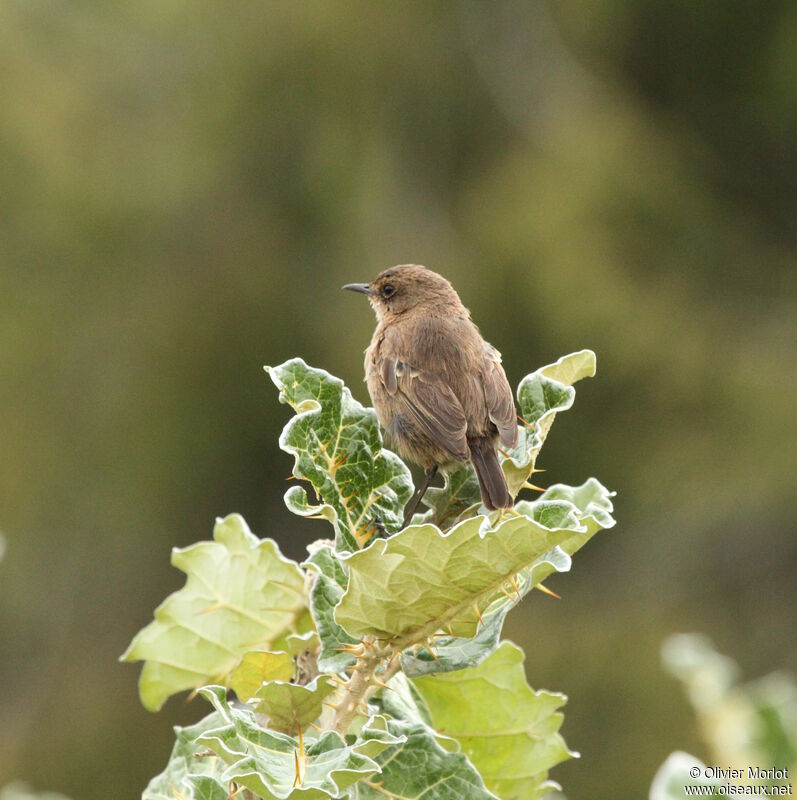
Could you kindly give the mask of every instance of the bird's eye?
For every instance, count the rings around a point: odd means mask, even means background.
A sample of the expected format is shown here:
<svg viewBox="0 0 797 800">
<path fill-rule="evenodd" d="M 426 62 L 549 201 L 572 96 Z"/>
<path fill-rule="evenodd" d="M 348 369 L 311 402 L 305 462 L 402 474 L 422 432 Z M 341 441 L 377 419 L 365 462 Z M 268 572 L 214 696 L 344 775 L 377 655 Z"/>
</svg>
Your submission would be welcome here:
<svg viewBox="0 0 797 800">
<path fill-rule="evenodd" d="M 391 297 L 395 292 L 395 287 L 390 284 L 386 284 L 383 288 L 382 292 L 385 297 Z"/>
</svg>

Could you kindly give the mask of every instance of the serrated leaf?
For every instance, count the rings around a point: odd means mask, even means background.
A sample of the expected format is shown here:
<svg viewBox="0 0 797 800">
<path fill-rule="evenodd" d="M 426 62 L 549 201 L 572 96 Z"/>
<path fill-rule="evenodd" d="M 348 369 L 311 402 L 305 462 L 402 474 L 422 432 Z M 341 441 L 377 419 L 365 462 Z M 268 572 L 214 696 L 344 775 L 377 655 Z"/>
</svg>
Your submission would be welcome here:
<svg viewBox="0 0 797 800">
<path fill-rule="evenodd" d="M 578 754 L 569 751 L 559 732 L 564 717 L 558 710 L 566 701 L 564 695 L 532 690 L 527 684 L 523 667 L 524 654 L 516 645 L 505 641 L 492 655 L 475 668 L 449 673 L 413 679 L 414 683 L 429 708 L 435 729 L 456 739 L 484 779 L 486 786 L 503 800 L 532 800 L 556 787 L 548 779 L 548 769 Z"/>
<path fill-rule="evenodd" d="M 320 646 L 320 641 L 317 633 L 312 626 L 305 631 L 300 633 L 293 633 L 289 634 L 281 640 L 282 646 L 291 656 L 296 657 L 305 652 L 317 652 Z M 308 613 L 307 625 L 313 626 L 312 616 Z M 305 620 L 300 620 L 299 627 Z"/>
<path fill-rule="evenodd" d="M 477 665 L 497 648 L 505 617 L 513 606 L 513 602 L 504 597 L 495 599 L 482 614 L 483 625 L 479 625 L 474 637 L 458 637 L 447 635 L 435 637 L 434 642 L 423 645 L 415 645 L 401 653 L 400 662 L 403 673 L 409 677 L 416 677 L 433 673 L 454 671 Z"/>
<path fill-rule="evenodd" d="M 356 401 L 342 381 L 323 370 L 310 367 L 301 359 L 296 358 L 274 367 L 265 367 L 280 392 L 280 401 L 292 405 L 297 415 L 287 423 L 280 438 L 281 449 L 295 456 L 293 475 L 311 483 L 322 502 L 318 504 L 311 503 L 302 487 L 295 487 L 286 494 L 286 503 L 291 510 L 304 515 L 319 514 L 332 522 L 336 532 L 337 550 L 357 550 L 357 538 L 379 521 L 388 531 L 397 529 L 403 522 L 403 507 L 412 495 L 413 487 L 409 470 L 395 454 L 383 448 L 375 412 Z"/>
<path fill-rule="evenodd" d="M 171 595 L 156 609 L 153 622 L 139 632 L 121 658 L 127 661 L 146 660 L 139 683 L 141 701 L 148 710 L 157 711 L 169 696 L 182 690 L 196 688 L 213 680 L 224 680 L 245 652 L 258 647 L 270 647 L 275 641 L 296 629 L 306 609 L 303 572 L 296 563 L 283 557 L 274 541 L 255 537 L 241 516 L 233 514 L 216 522 L 213 542 L 201 542 L 172 552 L 172 564 L 187 575 L 186 586 Z"/>
<path fill-rule="evenodd" d="M 335 611 L 335 620 L 352 636 L 372 635 L 405 646 L 419 641 L 450 624 L 454 636 L 472 636 L 476 633 L 477 617 L 473 603 L 484 609 L 503 593 L 501 587 L 526 568 L 530 571 L 529 588 L 563 566 L 562 558 L 548 554 L 556 548 L 569 555 L 580 547 L 603 526 L 609 527 L 609 519 L 600 522 L 591 516 L 577 517 L 578 509 L 570 503 L 567 527 L 551 529 L 524 515 L 503 520 L 493 529 L 483 529 L 487 518 L 477 517 L 464 521 L 445 533 L 432 525 L 413 525 L 387 539 L 376 541 L 364 550 L 345 556 L 349 571 L 349 585 Z M 558 514 L 569 508 L 565 501 L 559 501 Z M 610 497 L 608 491 L 600 486 L 600 496 Z"/>
<path fill-rule="evenodd" d="M 222 776 L 225 781 L 233 780 L 266 800 L 317 800 L 338 796 L 359 779 L 375 774 L 380 768 L 374 759 L 386 748 L 400 744 L 401 739 L 388 731 L 384 718 L 373 718 L 363 728 L 363 737 L 349 746 L 336 732 L 328 731 L 315 740 L 304 737 L 305 751 L 301 749 L 299 741 L 289 736 L 262 728 L 251 711 L 230 707 L 223 686 L 203 687 L 200 691 L 213 705 L 224 721 L 219 727 L 205 732 L 198 741 L 218 754 L 229 765 Z M 297 763 L 301 763 L 301 775 L 297 777 Z"/>
<path fill-rule="evenodd" d="M 207 731 L 217 727 L 224 721 L 217 712 L 213 712 L 192 726 L 174 728 L 176 740 L 166 768 L 162 773 L 152 779 L 143 793 L 142 800 L 175 800 L 180 796 L 197 800 L 204 798 L 214 798 L 212 788 L 215 783 L 225 791 L 224 797 L 226 800 L 227 794 L 219 780 L 226 766 L 222 760 L 214 756 L 199 757 L 195 755 L 207 749 L 196 744 L 197 737 Z M 197 794 L 196 784 L 190 781 L 191 776 L 202 777 Z"/>
<path fill-rule="evenodd" d="M 190 775 L 186 777 L 185 781 L 191 788 L 192 793 L 186 796 L 194 800 L 230 800 L 230 791 L 215 778 L 207 776 Z"/>
<path fill-rule="evenodd" d="M 571 407 L 576 396 L 572 384 L 584 378 L 594 376 L 596 369 L 596 356 L 591 350 L 583 350 L 563 357 L 553 364 L 541 368 L 522 379 L 516 390 L 520 416 L 534 427 L 531 429 L 523 425 L 519 426 L 518 445 L 509 452 L 510 458 L 501 461 L 511 494 L 516 495 L 531 475 L 538 454 L 549 432 L 556 414 Z"/>
<path fill-rule="evenodd" d="M 578 488 L 555 484 L 537 502 L 521 501 L 515 506 L 516 510 L 543 526 L 552 529 L 582 530 L 561 546 L 554 547 L 535 562 L 533 576 L 527 571 L 517 573 L 514 584 L 507 588 L 510 596 L 500 595 L 481 612 L 481 622 L 474 637 L 459 637 L 444 635 L 435 637 L 433 646 L 416 646 L 403 652 L 401 656 L 402 670 L 411 677 L 438 672 L 454 671 L 478 665 L 497 648 L 506 615 L 516 603 L 516 599 L 525 596 L 535 583 L 539 583 L 553 572 L 568 572 L 571 565 L 570 557 L 601 527 L 608 528 L 613 527 L 611 495 L 596 480 L 590 479 Z"/>
<path fill-rule="evenodd" d="M 330 546 L 317 547 L 302 566 L 314 572 L 315 576 L 310 595 L 310 607 L 321 644 L 318 662 L 319 669 L 323 672 L 338 672 L 355 663 L 356 659 L 351 655 L 340 650 L 342 644 L 354 644 L 360 641 L 350 635 L 334 620 L 334 611 L 348 584 L 348 574 Z"/>
<path fill-rule="evenodd" d="M 388 685 L 390 689 L 381 693 L 374 700 L 388 717 L 407 722 L 419 722 L 431 727 L 431 718 L 425 703 L 415 687 L 403 672 L 399 671 L 391 679 Z"/>
<path fill-rule="evenodd" d="M 407 800 L 487 800 L 497 800 L 496 796 L 488 791 L 480 774 L 462 753 L 451 753 L 441 747 L 435 739 L 434 731 L 422 723 L 388 720 L 388 730 L 396 737 L 406 737 L 406 742 L 387 749 L 376 759 L 381 768 L 381 773 L 371 778 L 363 778 L 352 787 L 348 796 L 353 800 L 377 800 L 384 798 Z"/>
<path fill-rule="evenodd" d="M 255 703 L 255 711 L 268 717 L 269 727 L 277 731 L 293 734 L 297 733 L 300 727 L 304 730 L 321 715 L 325 698 L 334 692 L 335 688 L 327 676 L 319 676 L 308 684 L 302 685 L 279 681 L 270 681 L 259 687 L 252 699 Z"/>
<path fill-rule="evenodd" d="M 423 503 L 431 509 L 431 513 L 424 515 L 424 520 L 417 520 L 432 522 L 442 529 L 444 529 L 454 523 L 463 512 L 474 505 L 478 507 L 481 503 L 481 497 L 478 480 L 471 464 L 465 464 L 444 475 L 444 487 L 429 487 L 423 497 Z"/>
<path fill-rule="evenodd" d="M 459 743 L 451 737 L 442 734 L 432 728 L 431 716 L 424 700 L 412 682 L 403 672 L 399 671 L 388 683 L 389 691 L 382 691 L 376 697 L 372 699 L 372 703 L 387 717 L 396 720 L 411 723 L 420 723 L 428 727 L 438 744 L 448 752 L 455 753 L 460 751 Z"/>
<path fill-rule="evenodd" d="M 553 503 L 560 500 L 573 505 L 577 508 L 580 517 L 592 516 L 601 527 L 610 527 L 615 523 L 612 516 L 613 504 L 611 498 L 616 494 L 612 492 L 607 492 L 596 478 L 589 478 L 584 484 L 574 487 L 563 484 L 555 484 L 550 487 L 540 496 L 539 501 L 547 503 Z"/>
<path fill-rule="evenodd" d="M 230 675 L 229 683 L 238 698 L 243 701 L 247 701 L 255 695 L 265 681 L 290 681 L 294 674 L 295 665 L 291 655 L 283 651 L 278 652 L 266 651 L 251 651 L 246 653 Z"/>
</svg>

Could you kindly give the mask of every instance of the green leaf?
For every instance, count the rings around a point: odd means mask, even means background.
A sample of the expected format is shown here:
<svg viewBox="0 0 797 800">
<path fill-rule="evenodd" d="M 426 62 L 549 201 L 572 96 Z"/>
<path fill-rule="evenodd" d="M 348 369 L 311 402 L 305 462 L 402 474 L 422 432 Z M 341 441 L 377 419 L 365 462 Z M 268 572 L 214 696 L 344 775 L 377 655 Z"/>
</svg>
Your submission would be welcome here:
<svg viewBox="0 0 797 800">
<path fill-rule="evenodd" d="M 477 477 L 471 465 L 465 464 L 444 475 L 445 482 L 443 487 L 429 487 L 423 497 L 423 503 L 431 509 L 431 513 L 418 520 L 432 522 L 442 529 L 452 525 L 463 512 L 472 507 L 478 507 L 481 503 L 481 496 Z"/>
<path fill-rule="evenodd" d="M 349 746 L 336 732 L 327 731 L 315 740 L 305 737 L 306 750 L 302 757 L 299 741 L 289 736 L 262 728 L 251 711 L 231 707 L 227 702 L 224 687 L 210 686 L 199 690 L 214 706 L 222 719 L 222 725 L 200 735 L 198 742 L 214 751 L 229 765 L 223 775 L 225 781 L 233 780 L 266 800 L 316 800 L 339 796 L 354 783 L 379 771 L 379 764 L 374 760 L 385 748 L 400 744 L 402 738 L 389 732 L 384 718 L 372 718 L 363 728 L 363 737 Z M 297 780 L 297 758 L 302 765 L 303 781 Z"/>
<path fill-rule="evenodd" d="M 191 793 L 187 796 L 197 800 L 230 800 L 230 793 L 226 787 L 213 777 L 197 775 L 190 775 L 186 777 L 185 781 L 191 788 Z"/>
<path fill-rule="evenodd" d="M 310 606 L 317 631 L 321 641 L 321 649 L 318 660 L 318 667 L 323 672 L 338 672 L 355 663 L 356 659 L 351 655 L 339 650 L 342 644 L 356 644 L 359 640 L 347 634 L 334 618 L 334 610 L 341 598 L 348 584 L 348 574 L 330 546 L 323 545 L 316 548 L 302 566 L 316 573 L 310 595 Z"/>
<path fill-rule="evenodd" d="M 611 495 L 596 480 L 590 479 L 582 487 L 553 486 L 538 502 L 520 501 L 516 506 L 516 510 L 543 526 L 552 529 L 563 528 L 584 530 L 562 546 L 554 547 L 535 562 L 534 577 L 537 584 L 553 572 L 568 572 L 571 565 L 570 556 L 585 543 L 598 529 L 613 527 Z M 482 621 L 474 637 L 436 636 L 432 648 L 417 645 L 401 654 L 401 669 L 410 677 L 439 672 L 454 671 L 479 664 L 497 648 L 506 615 L 516 603 L 514 597 L 524 597 L 533 586 L 531 573 L 525 571 L 517 574 L 510 591 L 511 597 L 501 594 L 482 611 Z M 548 495 L 562 499 L 547 500 Z M 596 517 L 600 518 L 601 524 L 597 523 Z"/>
<path fill-rule="evenodd" d="M 454 671 L 477 665 L 487 657 L 497 648 L 505 617 L 513 606 L 513 602 L 504 597 L 495 599 L 482 614 L 483 625 L 479 625 L 476 635 L 472 637 L 458 637 L 447 635 L 435 637 L 434 644 L 416 645 L 402 652 L 400 662 L 403 673 L 409 677 L 415 677 L 432 673 Z"/>
<path fill-rule="evenodd" d="M 463 754 L 448 752 L 439 745 L 432 730 L 422 723 L 390 720 L 388 724 L 389 731 L 398 738 L 406 738 L 406 742 L 389 747 L 376 759 L 381 768 L 381 773 L 371 778 L 363 778 L 351 788 L 349 796 L 352 800 L 378 800 L 382 798 L 409 800 L 463 800 L 497 800 L 494 794 L 488 791 L 481 776 Z M 365 738 L 371 735 L 366 731 Z"/>
<path fill-rule="evenodd" d="M 577 510 L 577 516 L 581 519 L 592 517 L 603 528 L 611 527 L 615 522 L 612 516 L 613 506 L 611 498 L 615 496 L 615 492 L 607 492 L 603 486 L 594 478 L 590 478 L 582 485 L 575 487 L 563 484 L 555 484 L 548 488 L 540 497 L 536 504 L 522 501 L 517 507 L 522 509 L 538 507 L 547 503 L 552 512 L 556 501 L 562 501 L 566 504 L 572 504 Z"/>
<path fill-rule="evenodd" d="M 558 732 L 564 717 L 558 710 L 567 700 L 563 695 L 543 691 L 535 692 L 527 684 L 523 667 L 524 656 L 521 650 L 509 641 L 504 643 L 477 667 L 457 672 L 417 678 L 413 682 L 428 706 L 435 729 L 456 739 L 484 779 L 486 786 L 503 800 L 536 798 L 556 787 L 548 778 L 548 770 L 557 764 L 578 755 L 569 750 Z"/>
<path fill-rule="evenodd" d="M 327 676 L 319 676 L 308 684 L 302 685 L 281 681 L 270 681 L 264 684 L 257 690 L 252 699 L 256 701 L 255 711 L 268 717 L 269 728 L 277 731 L 294 734 L 298 732 L 300 726 L 303 731 L 321 715 L 323 702 L 327 696 L 335 691 L 335 687 Z"/>
<path fill-rule="evenodd" d="M 419 722 L 431 727 L 431 718 L 425 703 L 412 682 L 407 677 L 403 672 L 399 671 L 390 680 L 389 684 L 390 690 L 381 692 L 373 701 L 378 704 L 383 713 L 393 719 L 409 722 Z"/>
<path fill-rule="evenodd" d="M 269 648 L 278 638 L 296 630 L 305 611 L 304 574 L 297 564 L 283 557 L 274 541 L 255 537 L 241 516 L 233 514 L 216 522 L 213 542 L 201 542 L 172 552 L 172 564 L 188 575 L 184 588 L 172 594 L 155 610 L 155 620 L 137 634 L 121 658 L 127 661 L 146 660 L 139 683 L 141 701 L 148 710 L 157 711 L 169 696 L 182 690 L 196 688 L 212 681 L 224 680 L 245 653 L 257 647 Z"/>
<path fill-rule="evenodd" d="M 584 378 L 594 376 L 596 371 L 596 356 L 591 350 L 583 350 L 563 357 L 553 364 L 541 368 L 522 379 L 517 390 L 519 413 L 524 420 L 533 426 L 533 431 L 524 425 L 520 425 L 518 444 L 510 453 L 510 459 L 504 459 L 502 464 L 510 490 L 515 496 L 531 476 L 535 462 L 553 423 L 556 413 L 569 409 L 574 402 L 575 392 L 572 384 Z"/>
<path fill-rule="evenodd" d="M 243 701 L 247 701 L 255 695 L 265 681 L 288 681 L 293 678 L 295 669 L 294 661 L 291 655 L 283 651 L 278 652 L 266 651 L 250 651 L 244 655 L 239 663 L 230 675 L 229 683 L 238 698 Z"/>
<path fill-rule="evenodd" d="M 433 525 L 414 525 L 387 539 L 375 541 L 369 547 L 344 558 L 349 570 L 349 585 L 335 611 L 335 620 L 352 636 L 372 635 L 383 640 L 393 640 L 402 647 L 421 641 L 448 625 L 453 625 L 453 636 L 473 636 L 477 631 L 477 616 L 473 604 L 484 610 L 496 599 L 504 595 L 503 591 L 519 573 L 528 570 L 528 588 L 569 564 L 555 548 L 570 556 L 602 527 L 608 527 L 615 522 L 604 517 L 599 521 L 592 516 L 580 516 L 578 507 L 561 500 L 555 504 L 543 503 L 539 512 L 549 515 L 555 510 L 563 526 L 551 529 L 524 515 L 505 519 L 492 529 L 487 529 L 488 520 L 482 516 L 463 521 L 445 534 Z M 595 480 L 594 489 L 597 496 L 610 502 L 610 494 Z"/>
<path fill-rule="evenodd" d="M 223 797 L 217 793 L 214 797 L 212 786 L 219 786 L 224 792 L 224 800 L 229 796 L 220 780 L 226 764 L 216 756 L 199 757 L 195 755 L 207 749 L 196 744 L 197 737 L 209 730 L 216 728 L 224 722 L 222 718 L 217 712 L 213 712 L 191 727 L 174 727 L 176 739 L 167 767 L 162 773 L 152 779 L 143 793 L 142 800 L 174 800 L 181 796 L 193 799 Z M 195 785 L 190 782 L 191 776 L 202 777 L 198 793 Z"/>
<path fill-rule="evenodd" d="M 356 539 L 379 522 L 388 530 L 396 530 L 403 522 L 403 507 L 412 495 L 413 487 L 409 470 L 395 454 L 383 448 L 375 412 L 356 401 L 342 381 L 323 370 L 311 368 L 301 359 L 296 358 L 274 367 L 265 367 L 280 392 L 280 401 L 292 406 L 297 414 L 285 427 L 280 438 L 280 448 L 294 456 L 293 476 L 310 481 L 322 504 L 311 504 L 303 487 L 293 487 L 286 495 L 286 503 L 291 510 L 306 516 L 319 514 L 332 522 L 336 532 L 337 550 L 356 550 L 359 546 Z"/>
</svg>

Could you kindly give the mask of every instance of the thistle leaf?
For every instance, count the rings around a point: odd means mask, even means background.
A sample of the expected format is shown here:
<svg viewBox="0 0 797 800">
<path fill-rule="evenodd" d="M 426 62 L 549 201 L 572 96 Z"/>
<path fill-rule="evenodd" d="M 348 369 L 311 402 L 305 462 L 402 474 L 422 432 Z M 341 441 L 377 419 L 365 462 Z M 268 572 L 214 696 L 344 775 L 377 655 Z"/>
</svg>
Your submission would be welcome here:
<svg viewBox="0 0 797 800">
<path fill-rule="evenodd" d="M 382 798 L 409 800 L 463 800 L 499 800 L 485 786 L 482 777 L 462 753 L 450 753 L 439 745 L 432 730 L 422 723 L 388 720 L 388 731 L 405 742 L 388 747 L 376 760 L 381 768 L 380 774 L 371 778 L 363 778 L 351 788 L 349 795 L 350 800 L 378 800 Z M 366 731 L 364 739 L 371 735 Z"/>
<path fill-rule="evenodd" d="M 471 637 L 477 633 L 480 612 L 504 594 L 501 587 L 526 570 L 529 589 L 555 571 L 569 568 L 569 557 L 600 529 L 615 523 L 601 505 L 601 519 L 581 514 L 577 506 L 563 499 L 553 503 L 543 503 L 536 512 L 538 519 L 558 519 L 560 527 L 549 528 L 535 519 L 534 504 L 526 504 L 530 516 L 521 515 L 503 520 L 494 529 L 486 529 L 487 519 L 483 517 L 468 519 L 444 533 L 434 525 L 413 525 L 385 540 L 378 540 L 364 550 L 349 555 L 343 560 L 349 570 L 349 585 L 335 611 L 335 620 L 352 636 L 372 635 L 402 647 L 420 642 L 450 625 L 455 637 Z M 592 485 L 598 502 L 611 505 L 610 493 L 596 481 Z"/>
<path fill-rule="evenodd" d="M 302 743 L 286 734 L 270 731 L 260 726 L 251 710 L 232 708 L 228 703 L 224 687 L 208 686 L 199 691 L 213 704 L 221 718 L 221 724 L 216 728 L 203 732 L 197 743 L 214 751 L 228 765 L 223 775 L 223 781 L 235 781 L 265 800 L 314 800 L 339 796 L 355 782 L 379 772 L 380 767 L 374 759 L 387 748 L 401 744 L 402 739 L 388 730 L 386 721 L 380 717 L 370 719 L 363 728 L 361 738 L 349 745 L 335 732 L 327 731 L 315 740 L 305 736 Z"/>
<path fill-rule="evenodd" d="M 375 412 L 356 401 L 342 381 L 323 370 L 311 368 L 301 359 L 296 358 L 274 367 L 265 367 L 280 392 L 280 401 L 291 405 L 297 415 L 286 424 L 280 439 L 280 448 L 294 456 L 293 476 L 310 482 L 321 500 L 320 504 L 311 503 L 303 487 L 295 487 L 286 494 L 286 503 L 291 510 L 304 515 L 317 513 L 331 521 L 335 529 L 337 550 L 359 550 L 358 539 L 379 523 L 389 531 L 396 530 L 403 522 L 403 509 L 413 492 L 411 476 L 407 467 L 395 454 L 383 448 Z"/>
<path fill-rule="evenodd" d="M 522 379 L 516 390 L 520 416 L 534 428 L 523 425 L 519 426 L 518 445 L 509 452 L 510 458 L 503 460 L 502 465 L 511 493 L 515 496 L 531 476 L 538 454 L 544 443 L 557 413 L 568 409 L 573 405 L 575 394 L 572 384 L 584 378 L 594 376 L 596 371 L 596 356 L 591 350 L 583 350 L 563 357 L 553 364 L 541 368 Z"/>
<path fill-rule="evenodd" d="M 426 521 L 432 522 L 442 529 L 451 526 L 465 510 L 474 506 L 478 507 L 481 503 L 481 496 L 478 481 L 472 467 L 469 463 L 461 466 L 452 471 L 444 474 L 444 487 L 429 487 L 424 495 L 423 503 L 431 509 L 431 513 L 424 515 L 418 522 Z"/>
<path fill-rule="evenodd" d="M 469 637 L 460 637 L 447 634 L 436 636 L 432 644 L 410 647 L 401 654 L 402 670 L 411 677 L 437 672 L 455 671 L 479 664 L 497 648 L 506 615 L 533 587 L 554 572 L 568 572 L 571 565 L 571 557 L 598 529 L 613 527 L 611 493 L 607 492 L 597 480 L 590 479 L 579 487 L 554 485 L 537 502 L 521 501 L 516 505 L 516 510 L 540 525 L 551 530 L 568 529 L 575 531 L 573 537 L 551 549 L 535 561 L 532 571 L 520 571 L 505 587 L 506 592 L 498 594 L 481 612 L 481 618 L 476 635 Z"/>
<path fill-rule="evenodd" d="M 207 731 L 215 728 L 222 724 L 223 720 L 215 710 L 193 726 L 174 728 L 176 740 L 168 763 L 164 771 L 150 781 L 142 796 L 142 800 L 173 800 L 182 796 L 196 800 L 203 798 L 210 800 L 227 799 L 228 794 L 220 780 L 226 765 L 222 760 L 214 756 L 197 757 L 197 754 L 208 749 L 196 744 L 197 737 Z M 221 796 L 215 787 L 219 787 L 225 793 Z M 198 785 L 193 779 L 201 779 Z"/>
<path fill-rule="evenodd" d="M 558 732 L 564 717 L 558 710 L 567 700 L 563 695 L 543 691 L 535 692 L 527 684 L 523 667 L 523 653 L 516 645 L 505 641 L 494 653 L 477 667 L 457 672 L 414 679 L 414 684 L 428 706 L 435 729 L 454 738 L 483 777 L 487 788 L 503 799 L 521 798 L 532 800 L 558 787 L 548 780 L 548 770 L 560 762 L 579 755 L 569 750 Z"/>
<path fill-rule="evenodd" d="M 348 584 L 348 574 L 332 549 L 326 545 L 317 548 L 302 566 L 316 574 L 310 594 L 310 605 L 312 614 L 321 643 L 317 667 L 323 672 L 338 672 L 355 663 L 356 657 L 341 650 L 342 645 L 355 644 L 360 640 L 349 635 L 334 619 L 334 610 L 341 598 Z"/>
<path fill-rule="evenodd" d="M 295 666 L 292 656 L 284 651 L 277 652 L 261 651 L 247 651 L 230 675 L 229 683 L 238 698 L 243 701 L 248 701 L 253 697 L 265 682 L 274 681 L 289 681 L 294 677 Z"/>
<path fill-rule="evenodd" d="M 335 687 L 327 676 L 320 676 L 307 685 L 302 685 L 281 681 L 270 681 L 262 684 L 251 700 L 256 701 L 255 711 L 268 717 L 268 724 L 271 729 L 285 733 L 296 734 L 300 729 L 305 729 L 321 715 L 324 699 L 335 691 Z"/>
<path fill-rule="evenodd" d="M 155 611 L 154 620 L 137 634 L 121 659 L 127 661 L 145 660 L 139 683 L 140 700 L 147 709 L 157 711 L 169 696 L 183 690 L 197 688 L 213 680 L 225 680 L 245 653 L 257 647 L 268 648 L 287 634 L 298 631 L 306 606 L 303 572 L 296 563 L 283 557 L 274 541 L 255 537 L 241 516 L 233 514 L 216 522 L 213 542 L 201 542 L 172 552 L 172 564 L 188 575 L 185 586 L 168 597 Z"/>
</svg>

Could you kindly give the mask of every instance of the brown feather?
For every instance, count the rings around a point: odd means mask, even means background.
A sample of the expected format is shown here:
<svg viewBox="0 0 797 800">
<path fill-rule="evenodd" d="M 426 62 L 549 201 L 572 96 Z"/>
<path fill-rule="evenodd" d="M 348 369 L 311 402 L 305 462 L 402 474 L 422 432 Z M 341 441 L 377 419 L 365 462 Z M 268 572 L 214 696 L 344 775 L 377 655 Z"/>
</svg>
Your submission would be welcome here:
<svg viewBox="0 0 797 800">
<path fill-rule="evenodd" d="M 452 459 L 459 461 L 467 460 L 469 452 L 466 436 L 467 422 L 462 405 L 450 387 L 441 376 L 431 375 L 406 369 L 398 382 L 399 394 L 404 410 L 417 422 L 424 432 L 440 449 L 449 454 Z"/>
<path fill-rule="evenodd" d="M 483 384 L 486 403 L 490 419 L 496 425 L 501 442 L 507 447 L 513 447 L 517 444 L 518 434 L 518 426 L 512 392 L 501 364 L 500 353 L 488 344 L 488 350 L 483 369 Z"/>
</svg>

